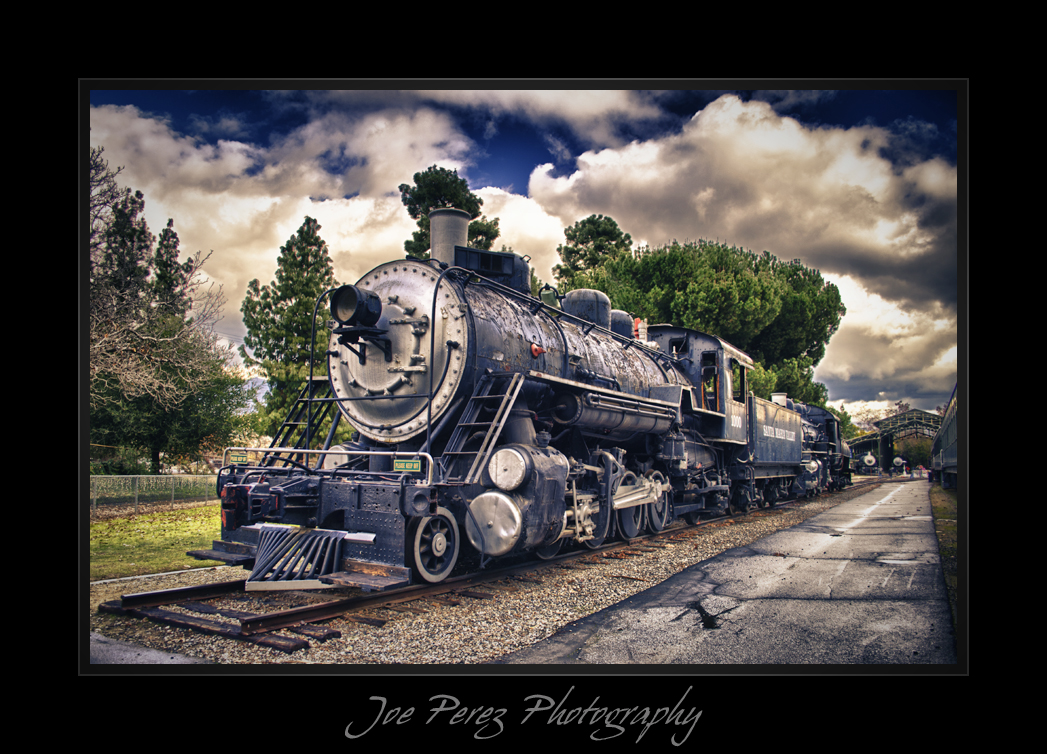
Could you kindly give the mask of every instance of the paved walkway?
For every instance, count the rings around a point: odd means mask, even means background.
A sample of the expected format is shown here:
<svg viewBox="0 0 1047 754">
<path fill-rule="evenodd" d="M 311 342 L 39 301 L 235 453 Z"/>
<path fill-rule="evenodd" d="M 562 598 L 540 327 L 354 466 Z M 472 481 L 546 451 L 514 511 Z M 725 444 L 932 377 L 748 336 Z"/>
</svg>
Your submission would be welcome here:
<svg viewBox="0 0 1047 754">
<path fill-rule="evenodd" d="M 940 566 L 927 482 L 888 484 L 748 546 L 728 551 L 695 565 L 652 588 L 568 626 L 537 645 L 506 655 L 498 663 L 554 665 L 637 664 L 653 665 L 788 664 L 957 664 L 951 614 Z"/>
<path fill-rule="evenodd" d="M 91 632 L 89 646 L 89 664 L 126 664 L 147 665 L 192 664 L 212 664 L 206 660 L 184 656 L 173 652 L 164 652 L 119 641 Z"/>
</svg>

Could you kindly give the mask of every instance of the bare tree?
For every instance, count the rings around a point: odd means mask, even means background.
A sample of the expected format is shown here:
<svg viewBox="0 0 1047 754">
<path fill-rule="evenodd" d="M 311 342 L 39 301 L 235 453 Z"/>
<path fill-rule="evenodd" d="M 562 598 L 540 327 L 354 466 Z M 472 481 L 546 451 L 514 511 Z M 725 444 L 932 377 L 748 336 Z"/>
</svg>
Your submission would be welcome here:
<svg viewBox="0 0 1047 754">
<path fill-rule="evenodd" d="M 204 281 L 200 269 L 206 258 L 199 253 L 190 260 L 190 277 L 183 290 L 192 301 L 191 318 L 184 318 L 171 311 L 171 305 L 142 300 L 139 296 L 130 298 L 113 285 L 92 284 L 90 314 L 90 397 L 92 405 L 118 400 L 120 395 L 131 399 L 147 394 L 166 407 L 176 406 L 199 385 L 211 379 L 218 348 L 213 328 L 219 319 L 224 298 L 220 286 Z"/>
</svg>

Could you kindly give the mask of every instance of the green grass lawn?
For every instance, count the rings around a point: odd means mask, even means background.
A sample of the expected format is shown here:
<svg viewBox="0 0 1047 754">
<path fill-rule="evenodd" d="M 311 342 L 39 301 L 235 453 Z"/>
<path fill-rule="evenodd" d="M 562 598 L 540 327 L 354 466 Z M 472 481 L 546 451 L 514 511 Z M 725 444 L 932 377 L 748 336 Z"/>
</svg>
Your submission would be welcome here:
<svg viewBox="0 0 1047 754">
<path fill-rule="evenodd" d="M 223 564 L 216 561 L 201 561 L 186 555 L 189 550 L 210 549 L 212 541 L 219 539 L 221 524 L 218 504 L 211 506 L 146 514 L 98 522 L 90 524 L 90 581 L 180 570 Z"/>
<path fill-rule="evenodd" d="M 954 625 L 956 624 L 956 604 L 958 584 L 957 551 L 958 547 L 957 526 L 957 490 L 943 490 L 939 484 L 931 484 L 930 496 L 939 546 L 942 568 L 953 613 Z"/>
</svg>

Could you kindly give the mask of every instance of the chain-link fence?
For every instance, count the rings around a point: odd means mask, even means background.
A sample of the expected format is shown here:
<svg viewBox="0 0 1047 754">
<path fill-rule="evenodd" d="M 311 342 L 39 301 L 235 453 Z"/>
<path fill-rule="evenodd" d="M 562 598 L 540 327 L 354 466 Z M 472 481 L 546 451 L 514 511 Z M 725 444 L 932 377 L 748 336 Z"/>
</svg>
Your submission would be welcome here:
<svg viewBox="0 0 1047 754">
<path fill-rule="evenodd" d="M 163 475 L 141 476 L 111 476 L 91 475 L 90 504 L 91 518 L 102 518 L 174 509 L 178 507 L 192 507 L 219 503 L 216 491 L 217 475 Z"/>
</svg>

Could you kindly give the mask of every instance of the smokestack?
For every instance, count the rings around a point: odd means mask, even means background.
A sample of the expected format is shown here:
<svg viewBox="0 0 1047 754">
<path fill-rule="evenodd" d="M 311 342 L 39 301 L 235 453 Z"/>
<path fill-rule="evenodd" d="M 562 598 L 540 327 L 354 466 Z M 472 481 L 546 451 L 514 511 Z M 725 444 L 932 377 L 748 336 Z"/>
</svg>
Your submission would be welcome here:
<svg viewBox="0 0 1047 754">
<path fill-rule="evenodd" d="M 430 258 L 451 266 L 455 264 L 454 246 L 468 246 L 468 226 L 471 219 L 470 214 L 460 209 L 450 208 L 439 208 L 430 212 Z"/>
</svg>

